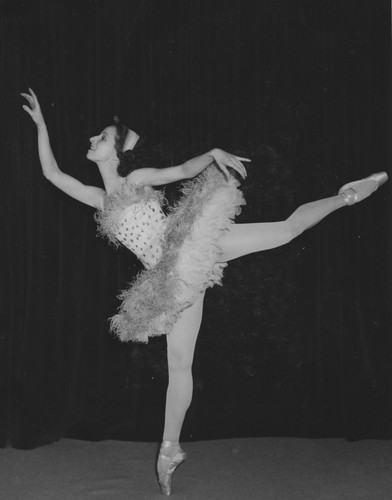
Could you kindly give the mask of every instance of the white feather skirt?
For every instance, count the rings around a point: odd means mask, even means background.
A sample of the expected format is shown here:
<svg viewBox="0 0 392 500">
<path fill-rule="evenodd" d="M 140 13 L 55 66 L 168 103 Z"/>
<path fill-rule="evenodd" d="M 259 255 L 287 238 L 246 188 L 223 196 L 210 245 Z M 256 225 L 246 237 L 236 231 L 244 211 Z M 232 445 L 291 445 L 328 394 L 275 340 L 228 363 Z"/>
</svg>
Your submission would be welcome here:
<svg viewBox="0 0 392 500">
<path fill-rule="evenodd" d="M 121 341 L 148 342 L 149 337 L 158 335 L 169 334 L 182 311 L 194 303 L 207 288 L 221 283 L 224 268 L 228 264 L 220 262 L 222 253 L 219 243 L 222 236 L 229 228 L 245 203 L 238 181 L 232 176 L 229 180 L 214 166 L 210 166 L 199 176 L 183 184 L 181 199 L 170 211 L 165 222 L 165 229 L 162 239 L 162 256 L 154 268 L 142 270 L 127 289 L 123 291 L 119 297 L 122 302 L 116 315 L 111 318 L 111 331 L 115 333 Z M 96 217 L 100 233 L 115 243 L 115 232 L 120 215 L 126 206 L 143 201 L 157 200 L 162 204 L 163 194 L 147 186 L 130 186 L 115 196 L 108 197 L 104 210 L 97 212 Z"/>
</svg>

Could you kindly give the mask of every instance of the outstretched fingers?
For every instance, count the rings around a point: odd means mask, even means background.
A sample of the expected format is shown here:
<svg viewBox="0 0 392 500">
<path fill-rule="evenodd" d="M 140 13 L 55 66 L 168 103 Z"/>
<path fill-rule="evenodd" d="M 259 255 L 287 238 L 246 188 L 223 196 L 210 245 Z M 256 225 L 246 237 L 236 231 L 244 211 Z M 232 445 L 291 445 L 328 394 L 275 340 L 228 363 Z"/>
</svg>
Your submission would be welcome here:
<svg viewBox="0 0 392 500">
<path fill-rule="evenodd" d="M 32 97 L 38 102 L 38 100 L 37 96 L 33 90 L 33 89 L 29 87 L 29 89 L 28 89 Z"/>
<path fill-rule="evenodd" d="M 227 180 L 229 180 L 230 176 L 229 171 L 227 169 L 226 165 L 222 162 L 216 159 L 217 160 L 215 160 L 219 167 L 223 172 L 225 175 Z"/>
<path fill-rule="evenodd" d="M 247 174 L 245 167 L 242 162 L 247 161 L 245 162 L 249 162 L 252 160 L 245 158 L 240 157 L 233 155 L 232 154 L 230 167 L 237 171 L 244 179 L 246 178 Z"/>
<path fill-rule="evenodd" d="M 38 100 L 37 96 L 31 88 L 29 88 L 29 93 L 23 91 L 20 95 L 29 103 L 22 106 L 22 107 L 31 117 L 36 124 L 40 124 L 44 121 Z"/>
<path fill-rule="evenodd" d="M 21 107 L 31 116 L 33 116 L 33 110 L 32 108 L 33 104 L 27 99 L 26 95 L 20 94 L 24 97 L 29 101 L 30 106 L 25 104 Z"/>
<path fill-rule="evenodd" d="M 25 105 L 23 105 L 22 108 L 24 110 L 32 117 L 33 115 L 31 110 L 29 106 Z"/>
<path fill-rule="evenodd" d="M 31 109 L 34 110 L 37 106 L 38 108 L 38 101 L 37 97 L 33 91 L 29 88 L 30 93 L 24 93 L 26 92 L 21 93 L 21 96 L 27 100 L 29 104 Z"/>
</svg>

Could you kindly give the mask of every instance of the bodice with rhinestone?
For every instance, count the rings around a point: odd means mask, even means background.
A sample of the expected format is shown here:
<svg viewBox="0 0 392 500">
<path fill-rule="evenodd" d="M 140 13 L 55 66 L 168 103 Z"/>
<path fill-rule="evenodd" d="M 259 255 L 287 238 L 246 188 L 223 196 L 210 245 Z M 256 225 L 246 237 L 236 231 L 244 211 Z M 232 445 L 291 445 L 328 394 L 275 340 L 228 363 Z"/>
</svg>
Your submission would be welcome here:
<svg viewBox="0 0 392 500">
<path fill-rule="evenodd" d="M 166 219 L 158 202 L 154 200 L 131 204 L 123 210 L 123 214 L 119 219 L 119 223 L 117 228 L 114 232 L 117 239 L 140 259 L 146 268 L 153 268 L 162 256 L 162 240 Z"/>
<path fill-rule="evenodd" d="M 163 192 L 155 190 L 149 186 L 124 184 L 119 190 L 107 196 L 105 200 L 104 209 L 97 212 L 95 218 L 98 225 L 98 231 L 116 245 L 120 242 L 137 256 L 147 269 L 153 268 L 162 256 L 162 243 L 166 226 L 166 217 L 163 212 L 161 206 L 164 202 Z"/>
</svg>

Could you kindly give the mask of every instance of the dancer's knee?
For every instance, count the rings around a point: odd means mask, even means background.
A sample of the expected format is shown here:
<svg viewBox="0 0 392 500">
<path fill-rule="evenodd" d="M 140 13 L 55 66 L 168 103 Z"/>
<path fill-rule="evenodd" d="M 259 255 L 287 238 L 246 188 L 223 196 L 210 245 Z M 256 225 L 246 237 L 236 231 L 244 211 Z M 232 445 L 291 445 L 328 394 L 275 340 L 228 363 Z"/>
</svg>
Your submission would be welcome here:
<svg viewBox="0 0 392 500">
<path fill-rule="evenodd" d="M 168 365 L 169 371 L 181 371 L 185 373 L 187 372 L 191 372 L 193 359 L 193 355 L 189 353 L 185 353 L 178 351 L 174 351 L 172 350 L 168 352 Z"/>
<path fill-rule="evenodd" d="M 287 239 L 287 243 L 300 235 L 304 232 L 305 228 L 301 220 L 300 214 L 298 208 L 297 211 L 293 214 L 284 222 L 285 226 L 285 236 Z"/>
<path fill-rule="evenodd" d="M 280 224 L 279 230 L 276 235 L 276 241 L 274 246 L 282 246 L 290 242 L 301 233 L 297 231 L 300 229 L 290 223 L 288 219 L 276 224 Z"/>
<path fill-rule="evenodd" d="M 260 245 L 262 249 L 266 249 L 273 248 L 285 245 L 291 241 L 301 233 L 298 232 L 299 228 L 288 219 L 287 220 L 274 223 L 270 223 L 270 226 L 265 229 L 265 226 L 263 225 L 259 235 L 260 241 Z"/>
</svg>

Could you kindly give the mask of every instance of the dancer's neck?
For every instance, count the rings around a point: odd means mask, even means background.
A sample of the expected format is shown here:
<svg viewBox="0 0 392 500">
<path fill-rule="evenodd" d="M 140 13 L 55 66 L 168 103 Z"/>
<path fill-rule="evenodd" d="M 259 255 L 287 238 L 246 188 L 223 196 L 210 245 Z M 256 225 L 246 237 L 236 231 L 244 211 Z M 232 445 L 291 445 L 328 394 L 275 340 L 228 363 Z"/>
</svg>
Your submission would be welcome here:
<svg viewBox="0 0 392 500">
<path fill-rule="evenodd" d="M 106 193 L 109 195 L 114 192 L 118 190 L 125 181 L 125 178 L 118 175 L 117 171 L 118 161 L 110 159 L 103 162 L 96 162 L 101 175 L 105 188 Z"/>
</svg>

